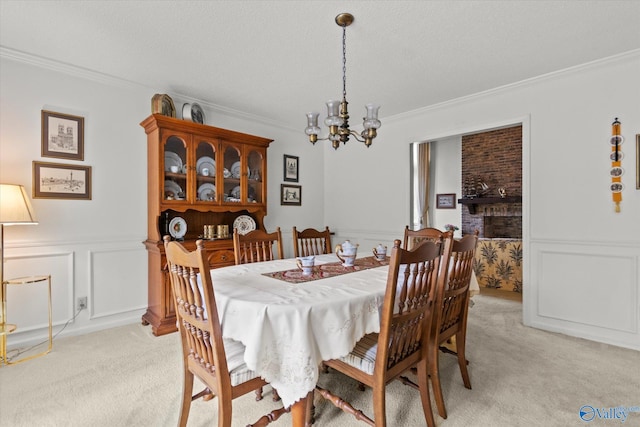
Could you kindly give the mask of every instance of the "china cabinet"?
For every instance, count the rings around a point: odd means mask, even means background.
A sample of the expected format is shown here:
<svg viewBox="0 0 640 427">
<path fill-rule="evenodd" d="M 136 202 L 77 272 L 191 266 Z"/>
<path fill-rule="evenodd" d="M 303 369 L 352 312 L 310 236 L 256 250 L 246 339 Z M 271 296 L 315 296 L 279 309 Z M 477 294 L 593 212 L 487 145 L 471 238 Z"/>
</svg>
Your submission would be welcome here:
<svg viewBox="0 0 640 427">
<path fill-rule="evenodd" d="M 145 244 L 148 254 L 148 308 L 142 318 L 143 324 L 150 324 L 155 335 L 162 335 L 176 330 L 176 320 L 171 293 L 171 286 L 167 272 L 162 237 L 168 234 L 181 241 L 188 250 L 195 250 L 195 240 L 204 237 L 205 226 L 227 226 L 228 235 L 217 235 L 204 241 L 212 268 L 234 264 L 233 243 L 231 236 L 234 222 L 240 217 L 260 229 L 264 229 L 263 219 L 267 212 L 267 164 L 266 151 L 272 140 L 265 138 L 178 119 L 153 113 L 141 123 L 147 135 L 148 227 Z"/>
</svg>

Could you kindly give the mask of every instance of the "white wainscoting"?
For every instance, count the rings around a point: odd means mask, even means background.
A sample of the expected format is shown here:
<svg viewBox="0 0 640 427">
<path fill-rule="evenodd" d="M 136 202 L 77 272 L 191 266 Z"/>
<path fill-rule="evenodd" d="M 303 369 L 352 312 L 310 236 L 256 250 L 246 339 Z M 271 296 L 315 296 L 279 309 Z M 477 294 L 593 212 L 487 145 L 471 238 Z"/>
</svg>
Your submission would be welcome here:
<svg viewBox="0 0 640 427">
<path fill-rule="evenodd" d="M 19 277 L 52 275 L 52 322 L 54 326 L 63 324 L 73 317 L 73 305 L 69 303 L 73 300 L 74 290 L 74 269 L 75 265 L 73 252 L 51 251 L 39 251 L 28 255 L 6 256 L 4 275 L 5 280 Z M 48 293 L 46 281 L 32 284 L 16 285 L 7 285 L 7 322 L 18 325 L 18 330 L 11 336 L 35 330 L 48 328 Z"/>
<path fill-rule="evenodd" d="M 62 330 L 64 325 L 69 322 L 60 336 L 83 334 L 108 328 L 141 321 L 141 317 L 147 305 L 147 254 L 141 239 L 118 241 L 75 241 L 63 242 L 57 245 L 45 241 L 6 247 L 4 275 L 6 279 L 34 275 L 52 275 L 52 314 L 54 335 Z M 8 336 L 7 342 L 10 349 L 30 345 L 47 339 L 48 330 L 47 305 L 47 282 L 7 287 L 7 322 L 17 324 L 17 330 Z M 76 301 L 78 297 L 88 297 L 88 309 L 76 313 Z"/>
<path fill-rule="evenodd" d="M 135 248 L 116 248 L 89 252 L 89 303 L 91 319 L 97 319 L 133 311 L 141 311 L 147 309 L 147 253 L 145 249 L 137 247 Z"/>
<path fill-rule="evenodd" d="M 605 241 L 592 242 L 531 241 L 531 282 L 529 300 L 525 302 L 531 310 L 531 326 L 629 348 L 640 349 L 640 337 L 639 324 L 640 318 L 639 271 L 640 246 L 632 243 L 627 245 Z"/>
</svg>

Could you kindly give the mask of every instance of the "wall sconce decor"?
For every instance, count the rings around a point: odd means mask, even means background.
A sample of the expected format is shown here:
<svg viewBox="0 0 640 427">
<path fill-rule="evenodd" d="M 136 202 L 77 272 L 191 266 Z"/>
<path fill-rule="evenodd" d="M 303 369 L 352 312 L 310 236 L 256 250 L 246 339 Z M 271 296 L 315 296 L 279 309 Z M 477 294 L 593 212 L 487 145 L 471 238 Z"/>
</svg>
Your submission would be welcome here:
<svg viewBox="0 0 640 427">
<path fill-rule="evenodd" d="M 610 187 L 612 194 L 613 201 L 615 205 L 615 212 L 618 213 L 621 211 L 620 204 L 622 200 L 622 191 L 624 188 L 621 178 L 624 172 L 621 166 L 621 162 L 623 155 L 620 148 L 625 139 L 621 134 L 621 124 L 616 117 L 612 125 L 612 135 L 610 139 L 611 149 L 610 157 L 611 161 L 611 166 L 610 173 L 612 181 Z"/>
<path fill-rule="evenodd" d="M 327 117 L 324 122 L 329 128 L 329 136 L 319 140 L 330 140 L 334 149 L 339 147 L 340 142 L 345 143 L 349 140 L 349 136 L 353 136 L 357 140 L 369 147 L 377 134 L 377 130 L 381 125 L 378 116 L 379 105 L 371 104 L 366 104 L 367 115 L 363 120 L 363 125 L 364 129 L 360 134 L 350 129 L 348 121 L 349 117 L 347 108 L 346 91 L 346 27 L 350 25 L 354 20 L 353 15 L 346 13 L 342 13 L 336 16 L 335 21 L 338 26 L 342 27 L 343 31 L 342 43 L 343 63 L 342 72 L 343 70 L 343 97 L 341 102 L 337 100 L 331 100 L 326 103 L 328 112 Z M 318 139 L 318 135 L 320 131 L 318 124 L 318 119 L 319 113 L 315 112 L 306 113 L 308 122 L 304 132 L 309 136 L 309 140 L 313 145 Z"/>
</svg>

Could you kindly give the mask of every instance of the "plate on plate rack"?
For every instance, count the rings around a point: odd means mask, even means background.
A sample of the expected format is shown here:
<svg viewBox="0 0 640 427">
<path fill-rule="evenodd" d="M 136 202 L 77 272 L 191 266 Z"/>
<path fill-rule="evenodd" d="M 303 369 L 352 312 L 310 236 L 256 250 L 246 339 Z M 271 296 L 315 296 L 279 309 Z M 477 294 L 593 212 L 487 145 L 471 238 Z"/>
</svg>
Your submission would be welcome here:
<svg viewBox="0 0 640 427">
<path fill-rule="evenodd" d="M 169 151 L 165 151 L 165 172 L 171 171 L 170 170 L 171 166 L 177 166 L 180 171 L 184 170 L 183 169 L 183 165 L 181 157 L 177 154 L 173 152 Z"/>
<path fill-rule="evenodd" d="M 234 230 L 237 229 L 239 234 L 243 235 L 247 233 L 256 229 L 256 223 L 254 219 L 250 216 L 246 215 L 239 215 L 234 221 L 233 226 Z"/>
<path fill-rule="evenodd" d="M 174 181 L 170 180 L 166 180 L 164 186 L 165 198 L 171 197 L 175 199 L 177 199 L 184 198 L 184 194 L 182 188 Z"/>
<path fill-rule="evenodd" d="M 175 239 L 181 239 L 185 236 L 187 229 L 187 225 L 185 220 L 181 217 L 175 217 L 170 221 L 169 226 L 169 232 L 171 236 Z"/>
<path fill-rule="evenodd" d="M 197 174 L 204 176 L 215 176 L 216 170 L 216 164 L 213 158 L 207 156 L 203 156 L 197 160 L 196 166 Z M 205 175 L 202 173 L 203 169 L 208 169 L 208 175 Z"/>
<path fill-rule="evenodd" d="M 241 190 L 240 186 L 236 186 L 230 191 L 230 195 L 232 198 L 239 199 L 240 199 L 241 191 Z"/>
<path fill-rule="evenodd" d="M 210 183 L 205 183 L 199 186 L 197 193 L 199 200 L 204 201 L 215 201 L 216 197 L 216 188 L 214 184 Z"/>
<path fill-rule="evenodd" d="M 240 161 L 236 161 L 231 167 L 230 171 L 233 178 L 240 178 L 241 173 L 241 169 Z M 247 168 L 247 175 L 249 175 L 249 168 Z"/>
</svg>

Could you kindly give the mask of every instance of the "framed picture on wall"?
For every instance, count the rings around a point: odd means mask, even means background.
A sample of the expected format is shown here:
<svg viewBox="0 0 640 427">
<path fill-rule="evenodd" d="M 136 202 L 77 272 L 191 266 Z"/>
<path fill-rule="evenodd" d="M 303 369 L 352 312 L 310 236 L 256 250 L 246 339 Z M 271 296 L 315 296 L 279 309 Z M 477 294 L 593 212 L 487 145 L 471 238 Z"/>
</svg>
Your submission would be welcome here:
<svg viewBox="0 0 640 427">
<path fill-rule="evenodd" d="M 301 186 L 297 185 L 281 184 L 281 205 L 297 206 L 301 206 Z"/>
<path fill-rule="evenodd" d="M 456 209 L 456 193 L 449 193 L 447 194 L 436 194 L 436 209 Z"/>
<path fill-rule="evenodd" d="M 298 182 L 299 178 L 299 157 L 295 156 L 288 155 L 284 154 L 284 181 L 294 182 Z"/>
<path fill-rule="evenodd" d="M 56 199 L 74 199 L 91 200 L 91 166 L 79 166 L 67 164 L 61 164 L 33 161 L 33 198 Z"/>
<path fill-rule="evenodd" d="M 49 157 L 72 160 L 84 160 L 84 118 L 82 117 L 42 110 L 41 113 L 42 128 L 41 155 L 44 157 Z"/>
<path fill-rule="evenodd" d="M 636 134 L 636 189 L 640 190 L 640 134 Z"/>
</svg>

